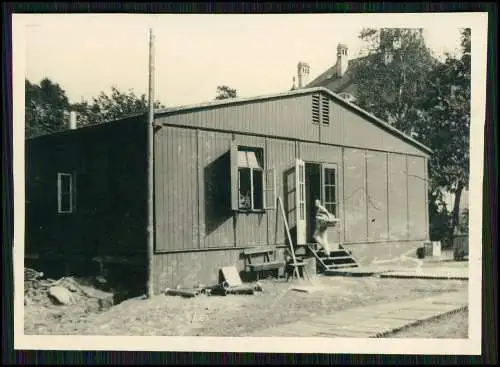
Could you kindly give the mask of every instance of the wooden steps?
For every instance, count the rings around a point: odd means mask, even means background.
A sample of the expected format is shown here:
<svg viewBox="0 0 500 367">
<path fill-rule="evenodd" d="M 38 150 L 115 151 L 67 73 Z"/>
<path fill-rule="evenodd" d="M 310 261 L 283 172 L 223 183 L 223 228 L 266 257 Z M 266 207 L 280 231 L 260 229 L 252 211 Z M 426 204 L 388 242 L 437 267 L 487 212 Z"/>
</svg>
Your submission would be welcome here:
<svg viewBox="0 0 500 367">
<path fill-rule="evenodd" d="M 315 257 L 320 269 L 323 273 L 327 274 L 333 271 L 344 269 L 348 269 L 357 268 L 360 266 L 356 259 L 352 255 L 348 250 L 342 248 L 338 250 L 332 251 L 327 257 L 322 251 L 318 251 L 315 249 L 315 245 L 308 245 L 307 248 L 310 253 Z"/>
</svg>

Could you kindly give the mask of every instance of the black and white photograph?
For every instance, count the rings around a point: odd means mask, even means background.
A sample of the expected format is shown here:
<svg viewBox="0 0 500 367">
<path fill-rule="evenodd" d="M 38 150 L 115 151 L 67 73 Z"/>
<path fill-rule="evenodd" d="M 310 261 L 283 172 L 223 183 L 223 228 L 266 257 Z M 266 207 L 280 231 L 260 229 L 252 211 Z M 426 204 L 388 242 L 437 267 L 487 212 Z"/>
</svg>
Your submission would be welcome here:
<svg viewBox="0 0 500 367">
<path fill-rule="evenodd" d="M 21 349 L 349 353 L 477 354 L 481 352 L 482 181 L 486 85 L 487 13 L 347 14 L 13 14 L 14 183 L 16 220 L 14 229 L 15 343 Z"/>
</svg>

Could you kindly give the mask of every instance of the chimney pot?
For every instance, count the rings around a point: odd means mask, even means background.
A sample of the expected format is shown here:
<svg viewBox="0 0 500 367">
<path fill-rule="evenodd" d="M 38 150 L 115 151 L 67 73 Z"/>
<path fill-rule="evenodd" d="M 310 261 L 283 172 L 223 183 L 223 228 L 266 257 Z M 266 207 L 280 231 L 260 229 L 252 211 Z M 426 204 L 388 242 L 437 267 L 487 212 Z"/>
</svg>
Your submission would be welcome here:
<svg viewBox="0 0 500 367">
<path fill-rule="evenodd" d="M 72 130 L 76 129 L 77 122 L 77 118 L 76 113 L 75 111 L 70 111 L 69 116 L 69 126 L 68 126 L 70 130 Z"/>
<path fill-rule="evenodd" d="M 348 49 L 347 45 L 339 43 L 337 47 L 337 58 L 336 69 L 337 75 L 338 77 L 342 77 L 346 72 L 348 67 Z"/>
<path fill-rule="evenodd" d="M 309 75 L 310 71 L 310 67 L 307 63 L 303 62 L 299 62 L 297 66 L 298 86 L 299 89 L 305 87 L 308 83 Z"/>
</svg>

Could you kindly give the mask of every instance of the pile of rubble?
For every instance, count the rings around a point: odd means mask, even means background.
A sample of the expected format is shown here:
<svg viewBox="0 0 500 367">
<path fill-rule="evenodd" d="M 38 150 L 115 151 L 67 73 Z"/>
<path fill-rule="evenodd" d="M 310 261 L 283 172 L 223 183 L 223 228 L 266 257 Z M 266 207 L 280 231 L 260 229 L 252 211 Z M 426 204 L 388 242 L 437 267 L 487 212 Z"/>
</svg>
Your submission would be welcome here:
<svg viewBox="0 0 500 367">
<path fill-rule="evenodd" d="M 86 300 L 90 299 L 97 300 L 100 309 L 110 308 L 114 303 L 114 298 L 112 293 L 105 292 L 87 285 L 83 285 L 78 282 L 72 277 L 64 277 L 57 280 L 48 278 L 44 278 L 44 274 L 29 268 L 24 268 L 24 304 L 29 305 L 34 303 L 62 305 L 69 305 L 74 304 L 82 300 Z"/>
</svg>

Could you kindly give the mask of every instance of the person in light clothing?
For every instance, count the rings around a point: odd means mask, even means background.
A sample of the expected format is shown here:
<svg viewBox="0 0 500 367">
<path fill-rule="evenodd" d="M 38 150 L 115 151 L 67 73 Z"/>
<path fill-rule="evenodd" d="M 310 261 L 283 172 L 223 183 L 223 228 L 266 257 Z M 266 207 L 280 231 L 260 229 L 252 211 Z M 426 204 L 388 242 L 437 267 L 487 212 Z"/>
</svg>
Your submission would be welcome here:
<svg viewBox="0 0 500 367">
<path fill-rule="evenodd" d="M 338 219 L 332 214 L 323 206 L 321 204 L 320 200 L 316 199 L 315 204 L 317 210 L 315 220 L 315 230 L 313 236 L 314 239 L 319 245 L 323 250 L 328 257 L 332 251 L 332 248 L 328 242 L 327 235 L 327 231 L 328 227 L 335 226 L 338 221 Z"/>
</svg>

